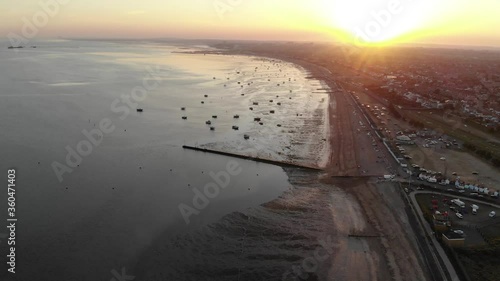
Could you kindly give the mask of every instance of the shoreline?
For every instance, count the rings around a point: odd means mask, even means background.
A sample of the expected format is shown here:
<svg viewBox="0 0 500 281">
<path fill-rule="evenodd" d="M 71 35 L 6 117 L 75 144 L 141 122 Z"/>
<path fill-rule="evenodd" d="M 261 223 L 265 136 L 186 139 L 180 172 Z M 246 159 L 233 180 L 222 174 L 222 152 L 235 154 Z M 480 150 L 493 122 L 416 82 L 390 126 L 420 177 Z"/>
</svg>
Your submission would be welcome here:
<svg viewBox="0 0 500 281">
<path fill-rule="evenodd" d="M 262 54 L 248 50 L 225 50 L 228 52 L 219 51 L 215 53 L 226 55 L 243 55 L 273 59 L 289 62 L 302 68 L 309 72 L 308 79 L 315 79 L 327 85 L 330 89 L 329 93 L 328 118 L 328 138 L 329 142 L 328 163 L 325 168 L 325 176 L 321 177 L 320 182 L 337 186 L 354 197 L 361 210 L 359 216 L 348 218 L 363 221 L 368 225 L 362 232 L 377 233 L 381 237 L 366 241 L 371 254 L 366 262 L 372 266 L 365 265 L 365 270 L 371 271 L 370 280 L 386 280 L 387 274 L 396 280 L 406 279 L 411 280 L 429 280 L 430 274 L 416 243 L 416 234 L 411 231 L 407 216 L 404 211 L 404 203 L 395 185 L 375 182 L 374 176 L 387 173 L 386 168 L 378 164 L 377 153 L 373 153 L 373 146 L 377 145 L 374 141 L 366 141 L 363 133 L 354 131 L 358 121 L 363 113 L 358 110 L 356 103 L 350 94 L 344 91 L 340 81 L 335 81 L 330 71 L 326 68 L 301 59 L 288 57 L 284 54 L 270 54 L 260 50 Z M 359 263 L 352 262 L 349 266 L 348 274 L 356 274 L 349 271 L 362 270 Z M 358 254 L 354 251 L 348 250 L 342 254 L 354 259 Z M 337 179 L 336 176 L 358 177 L 368 175 L 365 179 Z M 332 271 L 328 278 L 336 278 L 336 273 L 333 269 L 337 267 L 337 261 L 331 264 Z M 385 266 L 379 263 L 380 259 L 385 260 Z M 379 267 L 374 269 L 372 265 L 378 263 Z M 343 257 L 336 257 L 335 260 L 339 260 Z"/>
<path fill-rule="evenodd" d="M 325 123 L 324 128 L 317 132 L 322 134 L 325 140 L 327 140 L 332 136 L 329 116 L 331 116 L 330 111 L 331 96 L 332 90 L 330 85 L 315 74 L 308 68 L 301 64 L 290 60 L 274 57 L 244 52 L 230 53 L 223 50 L 217 50 L 213 51 L 178 51 L 172 52 L 177 54 L 200 55 L 212 55 L 235 56 L 243 56 L 248 58 L 257 60 L 278 61 L 291 64 L 291 65 L 302 73 L 305 80 L 314 80 L 321 84 L 325 89 L 327 91 L 320 93 L 313 92 L 310 94 L 319 94 L 328 95 L 328 104 L 324 109 L 320 107 L 316 108 L 322 110 L 325 114 L 323 115 Z M 315 160 L 311 159 L 304 160 L 299 158 L 290 160 L 282 160 L 276 159 L 276 162 L 281 162 L 285 164 L 294 164 L 325 171 L 325 170 L 329 169 L 331 158 L 332 149 L 331 142 L 328 141 L 319 152 L 322 156 Z M 215 149 L 219 148 L 210 146 L 204 148 Z M 310 150 L 309 153 L 318 153 L 317 151 Z M 300 127 L 304 128 L 308 124 L 304 124 Z M 272 159 L 266 159 L 268 160 L 275 161 Z M 317 143 L 322 143 L 318 141 Z"/>
<path fill-rule="evenodd" d="M 327 116 L 328 124 L 325 128 L 329 142 L 326 154 L 328 155 L 324 168 L 330 176 L 334 175 L 349 176 L 357 176 L 358 160 L 358 156 L 348 155 L 352 157 L 350 163 L 345 162 L 347 156 L 343 155 L 347 148 L 343 146 L 344 142 L 340 136 L 344 130 L 340 129 L 338 125 L 334 126 L 336 120 L 333 118 L 335 110 L 338 106 L 338 98 L 334 93 L 337 86 L 331 81 L 325 79 L 325 70 L 318 70 L 322 67 L 300 59 L 288 57 L 284 55 L 270 54 L 259 54 L 251 51 L 239 50 L 234 50 L 218 49 L 213 51 L 188 51 L 184 52 L 180 51 L 177 53 L 192 54 L 203 54 L 222 55 L 226 56 L 237 55 L 274 60 L 279 60 L 293 64 L 298 68 L 308 72 L 305 78 L 319 81 L 328 87 L 329 91 L 327 91 L 329 102 L 327 109 Z M 349 141 L 345 144 L 349 146 L 348 151 L 355 151 L 352 147 L 354 140 Z M 344 109 L 347 107 L 344 105 L 339 105 Z M 340 118 L 346 114 L 339 114 Z M 333 105 L 336 108 L 332 108 L 332 101 L 334 101 Z M 336 123 L 341 123 L 341 119 Z M 339 146 L 335 149 L 335 145 Z M 333 159 L 339 159 L 338 161 Z"/>
</svg>

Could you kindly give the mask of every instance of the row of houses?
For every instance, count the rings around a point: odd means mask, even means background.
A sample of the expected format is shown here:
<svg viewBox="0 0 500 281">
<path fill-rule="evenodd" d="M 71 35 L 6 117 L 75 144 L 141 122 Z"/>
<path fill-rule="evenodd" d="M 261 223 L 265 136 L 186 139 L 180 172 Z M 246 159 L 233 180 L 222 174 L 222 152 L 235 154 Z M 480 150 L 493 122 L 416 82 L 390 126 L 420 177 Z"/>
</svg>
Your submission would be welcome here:
<svg viewBox="0 0 500 281">
<path fill-rule="evenodd" d="M 492 196 L 490 197 L 498 198 L 499 196 L 499 192 L 497 191 L 490 191 L 488 187 L 483 187 L 478 185 L 470 184 L 465 184 L 457 179 L 455 182 L 455 186 L 457 189 L 464 190 L 468 190 L 468 191 L 477 193 Z"/>
</svg>

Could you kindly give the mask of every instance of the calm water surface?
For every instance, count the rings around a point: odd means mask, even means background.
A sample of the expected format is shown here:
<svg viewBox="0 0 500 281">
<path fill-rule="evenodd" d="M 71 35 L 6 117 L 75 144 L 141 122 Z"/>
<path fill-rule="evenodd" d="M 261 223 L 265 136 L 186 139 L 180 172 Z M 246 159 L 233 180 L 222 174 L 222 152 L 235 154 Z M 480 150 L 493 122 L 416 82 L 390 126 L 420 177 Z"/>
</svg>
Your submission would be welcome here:
<svg viewBox="0 0 500 281">
<path fill-rule="evenodd" d="M 322 165 L 327 148 L 320 140 L 326 136 L 326 94 L 310 94 L 323 86 L 319 82 L 306 79 L 305 71 L 286 63 L 241 56 L 197 55 L 176 53 L 185 49 L 157 44 L 124 44 L 76 41 L 43 41 L 35 49 L 7 50 L 5 41 L 0 49 L 0 169 L 6 174 L 8 167 L 17 169 L 16 213 L 17 217 L 17 273 L 14 279 L 2 269 L 0 276 L 2 280 L 110 280 L 113 276 L 110 270 L 127 267 L 129 273 L 150 280 L 239 280 L 251 280 L 262 269 L 267 272 L 279 272 L 254 263 L 249 272 L 244 265 L 252 260 L 262 262 L 260 255 L 270 246 L 253 240 L 254 255 L 243 259 L 238 251 L 243 239 L 251 228 L 273 227 L 278 219 L 258 206 L 277 198 L 291 187 L 287 174 L 281 167 L 181 149 L 183 144 L 206 146 L 244 154 L 308 164 Z M 68 150 L 75 150 L 86 137 L 83 132 L 98 129 L 103 118 L 115 129 L 104 134 L 100 143 L 69 172 L 63 174 L 60 182 L 53 168 L 55 162 L 67 165 Z M 180 203 L 192 207 L 197 190 L 202 191 L 207 184 L 218 185 L 210 173 L 226 173 L 228 165 L 237 165 L 239 173 L 228 178 L 227 186 L 210 199 L 207 206 L 190 216 L 188 225 L 179 210 Z M 159 85 L 147 92 L 145 99 L 132 106 L 129 114 L 115 108 L 127 104 L 124 100 L 135 88 L 143 85 L 144 81 Z M 305 133 L 300 130 L 308 121 L 315 125 Z M 287 258 L 276 258 L 281 266 L 287 266 Z M 259 115 L 264 121 L 263 126 L 252 120 Z M 6 200 L 1 199 L 0 210 L 7 210 Z M 210 120 L 216 131 L 210 131 L 206 120 Z M 7 244 L 2 242 L 0 248 L 4 254 Z M 135 112 L 135 107 L 144 108 L 144 113 Z M 0 261 L 5 267 L 5 255 L 1 254 Z M 250 140 L 244 140 L 243 134 L 250 134 Z M 239 126 L 239 131 L 231 130 L 233 125 Z M 2 211 L 2 221 L 6 220 L 6 213 Z"/>
</svg>

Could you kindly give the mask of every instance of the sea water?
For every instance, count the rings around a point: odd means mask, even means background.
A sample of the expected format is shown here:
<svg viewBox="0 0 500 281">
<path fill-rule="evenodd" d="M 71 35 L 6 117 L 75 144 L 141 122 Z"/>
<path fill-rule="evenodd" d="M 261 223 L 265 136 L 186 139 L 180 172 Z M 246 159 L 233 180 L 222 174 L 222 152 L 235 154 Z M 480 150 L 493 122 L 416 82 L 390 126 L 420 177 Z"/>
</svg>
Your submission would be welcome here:
<svg viewBox="0 0 500 281">
<path fill-rule="evenodd" d="M 157 245 L 171 245 L 162 251 L 163 257 L 175 258 L 186 247 L 191 249 L 183 261 L 193 258 L 203 261 L 210 248 L 210 231 L 231 228 L 234 239 L 243 239 L 246 232 L 234 231 L 235 220 L 243 224 L 247 212 L 277 198 L 291 187 L 287 173 L 279 166 L 182 149 L 183 145 L 206 147 L 222 151 L 311 166 L 325 166 L 328 150 L 326 139 L 328 94 L 317 91 L 322 86 L 318 81 L 307 79 L 308 73 L 299 67 L 282 61 L 256 57 L 193 53 L 193 51 L 213 51 L 209 46 L 184 46 L 153 42 L 111 42 L 48 40 L 34 43 L 38 48 L 7 49 L 7 42 L 2 42 L 0 50 L 0 167 L 7 178 L 7 169 L 16 168 L 17 280 L 109 280 L 114 277 L 112 271 L 127 267 L 131 275 L 154 276 L 143 271 L 153 265 L 143 261 L 153 257 Z M 224 270 L 231 279 L 240 274 L 241 266 L 227 266 Z M 7 200 L 1 200 L 2 221 L 6 221 Z M 0 248 L 2 253 L 7 252 L 7 244 L 2 241 Z M 7 258 L 3 254 L 0 260 L 4 266 Z M 210 272 L 217 281 L 217 269 Z M 13 278 L 2 270 L 1 276 Z M 177 278 L 183 276 L 177 267 Z M 260 117 L 262 124 L 253 120 Z"/>
</svg>

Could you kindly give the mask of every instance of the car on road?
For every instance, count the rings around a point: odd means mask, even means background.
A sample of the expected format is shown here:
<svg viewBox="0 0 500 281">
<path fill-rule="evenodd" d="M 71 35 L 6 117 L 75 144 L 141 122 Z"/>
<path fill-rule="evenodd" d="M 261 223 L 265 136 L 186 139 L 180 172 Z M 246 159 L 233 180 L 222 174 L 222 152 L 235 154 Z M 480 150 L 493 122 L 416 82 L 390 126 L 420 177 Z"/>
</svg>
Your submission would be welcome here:
<svg viewBox="0 0 500 281">
<path fill-rule="evenodd" d="M 489 214 L 489 217 L 492 218 L 496 216 L 496 215 L 495 211 L 491 211 Z"/>
<path fill-rule="evenodd" d="M 460 219 L 463 219 L 463 215 L 462 214 L 457 212 L 455 215 Z"/>
</svg>

